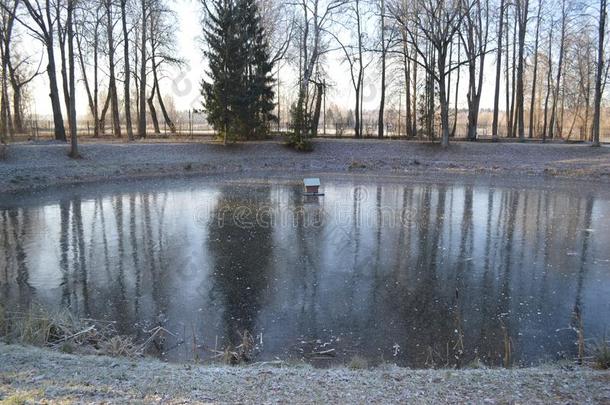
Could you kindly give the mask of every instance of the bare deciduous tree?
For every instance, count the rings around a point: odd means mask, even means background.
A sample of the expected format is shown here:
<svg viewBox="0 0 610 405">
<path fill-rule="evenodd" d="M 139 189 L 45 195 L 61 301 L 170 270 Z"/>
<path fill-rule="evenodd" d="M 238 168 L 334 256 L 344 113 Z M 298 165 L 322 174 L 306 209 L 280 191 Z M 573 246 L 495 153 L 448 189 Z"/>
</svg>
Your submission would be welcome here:
<svg viewBox="0 0 610 405">
<path fill-rule="evenodd" d="M 599 24 L 598 37 L 598 50 L 595 83 L 594 108 L 593 127 L 592 133 L 593 141 L 593 146 L 598 147 L 600 146 L 600 125 L 601 107 L 602 85 L 604 70 L 605 59 L 604 56 L 604 41 L 606 32 L 605 28 L 607 16 L 607 0 L 600 0 Z"/>
</svg>

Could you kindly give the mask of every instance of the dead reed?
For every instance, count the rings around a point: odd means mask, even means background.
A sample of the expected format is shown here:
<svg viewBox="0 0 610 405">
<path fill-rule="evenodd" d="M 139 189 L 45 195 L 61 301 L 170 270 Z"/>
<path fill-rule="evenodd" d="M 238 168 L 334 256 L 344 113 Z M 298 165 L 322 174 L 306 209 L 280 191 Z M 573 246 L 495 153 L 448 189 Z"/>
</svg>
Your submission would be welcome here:
<svg viewBox="0 0 610 405">
<path fill-rule="evenodd" d="M 610 341 L 604 338 L 595 340 L 591 343 L 589 349 L 594 367 L 602 370 L 606 370 L 610 369 Z"/>
<path fill-rule="evenodd" d="M 92 353 L 111 356 L 132 357 L 139 357 L 144 355 L 149 347 L 156 339 L 171 333 L 162 327 L 158 327 L 146 332 L 150 335 L 142 344 L 136 344 L 132 337 L 119 335 L 116 330 L 114 322 L 77 318 L 68 311 L 51 312 L 40 306 L 34 304 L 26 311 L 8 311 L 0 305 L 0 338 L 8 343 L 16 343 L 50 348 L 70 353 L 75 352 Z"/>
</svg>

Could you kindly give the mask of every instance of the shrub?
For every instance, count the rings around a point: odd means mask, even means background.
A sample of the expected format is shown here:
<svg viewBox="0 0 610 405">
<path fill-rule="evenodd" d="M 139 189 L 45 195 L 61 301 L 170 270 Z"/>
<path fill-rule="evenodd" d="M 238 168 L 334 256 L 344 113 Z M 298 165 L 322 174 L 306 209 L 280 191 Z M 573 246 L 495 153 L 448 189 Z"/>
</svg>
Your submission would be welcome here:
<svg viewBox="0 0 610 405">
<path fill-rule="evenodd" d="M 288 146 L 296 150 L 296 151 L 305 152 L 309 152 L 313 151 L 313 143 L 308 139 L 297 139 L 293 137 L 291 137 L 288 142 Z"/>
</svg>

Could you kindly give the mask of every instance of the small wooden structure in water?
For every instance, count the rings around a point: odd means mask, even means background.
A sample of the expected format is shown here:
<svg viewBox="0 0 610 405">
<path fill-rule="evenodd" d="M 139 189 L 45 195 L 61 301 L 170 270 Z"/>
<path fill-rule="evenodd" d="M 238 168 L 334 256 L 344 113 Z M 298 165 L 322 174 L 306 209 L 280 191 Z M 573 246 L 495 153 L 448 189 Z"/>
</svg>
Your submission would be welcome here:
<svg viewBox="0 0 610 405">
<path fill-rule="evenodd" d="M 304 195 L 309 196 L 323 196 L 324 194 L 319 191 L 321 184 L 320 179 L 318 178 L 305 178 L 304 181 Z"/>
</svg>

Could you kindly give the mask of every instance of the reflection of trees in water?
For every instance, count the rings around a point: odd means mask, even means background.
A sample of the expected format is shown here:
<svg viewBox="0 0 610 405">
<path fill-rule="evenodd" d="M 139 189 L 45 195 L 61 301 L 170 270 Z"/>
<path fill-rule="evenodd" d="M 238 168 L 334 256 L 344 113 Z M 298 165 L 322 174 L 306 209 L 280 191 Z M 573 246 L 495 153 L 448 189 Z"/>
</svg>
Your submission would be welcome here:
<svg viewBox="0 0 610 405">
<path fill-rule="evenodd" d="M 455 271 L 455 293 L 452 308 L 452 315 L 454 326 L 454 334 L 449 342 L 452 355 L 456 362 L 457 366 L 461 366 L 465 352 L 465 344 L 464 339 L 469 339 L 472 331 L 469 325 L 463 325 L 464 319 L 463 313 L 465 306 L 473 300 L 470 294 L 464 294 L 467 290 L 468 279 L 472 270 L 473 252 L 474 248 L 473 221 L 473 187 L 468 185 L 465 189 L 460 232 L 460 244 Z"/>
<path fill-rule="evenodd" d="M 296 278 L 300 287 L 299 297 L 303 299 L 297 304 L 299 312 L 297 316 L 298 328 L 304 335 L 313 340 L 317 340 L 322 337 L 317 308 L 319 303 L 320 277 L 320 258 L 325 248 L 320 242 L 325 239 L 323 236 L 325 231 L 324 220 L 317 196 L 310 200 L 298 198 L 293 201 L 294 211 L 293 215 L 294 223 L 294 250 L 297 254 L 296 258 Z"/>
<path fill-rule="evenodd" d="M 88 318 L 91 314 L 90 309 L 90 297 L 88 285 L 88 278 L 83 223 L 81 207 L 82 203 L 80 197 L 75 197 L 72 201 L 73 217 L 72 228 L 73 269 L 76 274 L 77 283 L 80 287 L 82 292 L 83 311 L 76 311 L 80 313 L 84 313 Z"/>
<path fill-rule="evenodd" d="M 142 287 L 142 267 L 140 261 L 140 249 L 138 246 L 137 224 L 138 220 L 136 212 L 136 194 L 130 194 L 129 199 L 129 238 L 131 246 L 131 258 L 133 263 L 134 273 L 134 292 L 133 303 L 134 319 L 140 319 L 141 311 Z M 121 235 L 120 237 L 122 240 L 122 231 L 119 231 Z"/>
<path fill-rule="evenodd" d="M 586 197 L 584 218 L 583 223 L 584 228 L 581 232 L 582 243 L 580 251 L 580 264 L 577 278 L 575 298 L 575 302 L 573 312 L 572 327 L 576 330 L 578 334 L 582 334 L 581 338 L 584 338 L 585 331 L 582 330 L 584 325 L 583 319 L 584 315 L 583 300 L 582 301 L 583 288 L 588 267 L 587 263 L 591 234 L 590 230 L 592 225 L 592 213 L 594 205 L 594 200 L 590 195 Z M 582 361 L 580 357 L 583 353 L 579 353 L 579 360 Z M 580 345 L 585 342 L 579 342 Z"/>
<path fill-rule="evenodd" d="M 213 262 L 212 289 L 213 298 L 219 299 L 218 310 L 223 311 L 224 334 L 229 344 L 236 346 L 240 340 L 240 333 L 247 331 L 253 334 L 257 332 L 255 323 L 268 287 L 273 249 L 272 240 L 273 227 L 257 223 L 257 216 L 263 208 L 269 205 L 269 188 L 265 187 L 253 198 L 247 200 L 238 194 L 232 194 L 230 189 L 223 189 L 210 219 L 207 247 Z"/>
<path fill-rule="evenodd" d="M 25 209 L 3 210 L 1 217 L 2 221 L 3 257 L 4 255 L 3 272 L 4 282 L 0 284 L 2 286 L 3 296 L 8 298 L 15 294 L 17 299 L 15 303 L 19 308 L 27 308 L 32 297 L 34 291 L 31 287 L 29 281 L 30 277 L 28 265 L 28 254 L 25 247 L 27 242 L 27 229 L 33 224 Z M 16 289 L 12 288 L 13 280 L 15 279 Z"/>
<path fill-rule="evenodd" d="M 511 287 L 513 264 L 512 260 L 516 225 L 517 211 L 519 203 L 519 190 L 509 190 L 503 201 L 503 205 L 505 216 L 502 222 L 503 226 L 504 243 L 500 252 L 501 259 L 499 280 L 501 285 L 497 299 L 497 304 L 496 317 L 499 322 L 499 329 L 503 329 L 502 336 L 506 339 L 516 339 L 517 335 L 515 332 L 515 321 L 511 314 L 511 303 L 513 299 Z M 501 353 L 505 359 L 510 359 L 511 353 Z M 511 366 L 506 363 L 505 366 Z"/>
<path fill-rule="evenodd" d="M 256 226 L 256 212 L 270 205 L 270 187 L 258 187 L 245 193 L 232 187 L 222 191 L 203 249 L 210 255 L 213 266 L 211 299 L 222 319 L 222 325 L 203 324 L 209 336 L 220 330 L 232 344 L 238 344 L 238 331 L 258 332 L 257 327 L 264 323 L 265 336 L 273 336 L 265 348 L 280 356 L 299 337 L 325 340 L 331 333 L 342 338 L 341 344 L 364 355 L 392 357 L 392 344 L 400 344 L 399 362 L 419 366 L 428 359 L 427 345 L 435 349 L 437 365 L 456 354 L 452 351 L 461 335 L 464 339 L 464 363 L 476 355 L 489 364 L 500 365 L 503 352 L 503 324 L 514 343 L 514 360 L 561 351 L 574 352 L 574 334 L 569 331 L 556 334 L 555 329 L 568 327 L 572 311 L 591 314 L 585 306 L 593 302 L 587 295 L 587 273 L 597 266 L 591 258 L 596 246 L 603 243 L 605 235 L 586 232 L 606 210 L 592 196 L 576 197 L 535 190 L 501 190 L 419 185 L 401 188 L 381 186 L 372 189 L 370 201 L 362 200 L 353 188 L 346 189 L 348 227 L 334 227 L 328 212 L 322 219 L 320 210 L 329 199 L 311 205 L 296 197 L 288 204 L 296 213 L 294 225 Z M 28 304 L 36 291 L 30 287 L 45 270 L 36 266 L 47 266 L 50 275 L 56 270 L 61 281 L 56 290 L 44 291 L 45 286 L 36 287 L 51 300 L 82 315 L 115 320 L 123 333 L 133 333 L 168 321 L 161 315 L 183 316 L 175 309 L 185 304 L 184 313 L 196 311 L 198 304 L 207 312 L 207 303 L 190 303 L 179 291 L 192 277 L 176 271 L 185 263 L 183 226 L 174 227 L 165 222 L 167 194 L 132 193 L 85 201 L 77 196 L 64 197 L 53 208 L 24 208 L 0 211 L 0 300 Z M 383 221 L 387 205 L 402 217 L 402 226 L 389 226 Z M 234 221 L 237 206 L 247 206 L 250 214 L 240 218 L 245 227 Z M 40 245 L 47 248 L 42 261 L 34 250 Z M 205 267 L 207 262 L 185 260 L 191 265 Z M 299 193 L 279 187 L 291 196 Z M 274 243 L 285 248 L 279 254 Z M 36 231 L 49 228 L 47 235 Z M 265 305 L 267 294 L 271 305 Z"/>
</svg>

